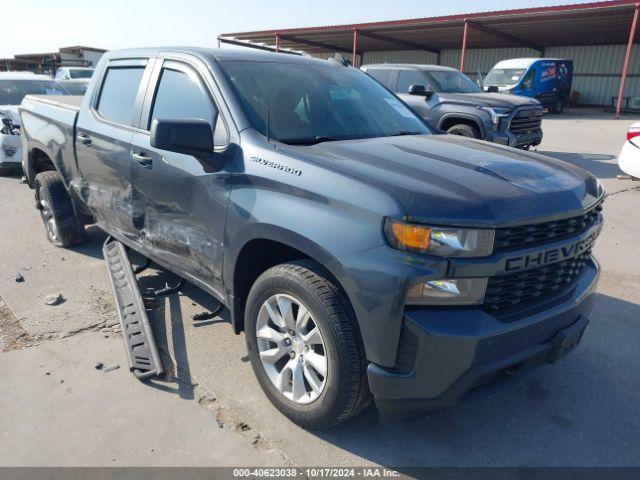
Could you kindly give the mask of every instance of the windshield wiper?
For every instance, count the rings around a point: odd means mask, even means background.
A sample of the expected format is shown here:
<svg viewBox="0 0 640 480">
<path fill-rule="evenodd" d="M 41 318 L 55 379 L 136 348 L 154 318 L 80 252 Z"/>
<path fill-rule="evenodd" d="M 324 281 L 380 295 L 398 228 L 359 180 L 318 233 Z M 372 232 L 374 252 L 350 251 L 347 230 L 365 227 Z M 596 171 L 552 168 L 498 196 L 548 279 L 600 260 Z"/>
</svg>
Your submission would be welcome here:
<svg viewBox="0 0 640 480">
<path fill-rule="evenodd" d="M 422 132 L 414 131 L 401 131 L 388 135 L 391 137 L 401 136 L 420 135 L 422 134 Z"/>
<path fill-rule="evenodd" d="M 280 142 L 291 145 L 313 145 L 329 141 L 336 141 L 342 139 L 328 136 L 317 136 L 314 138 L 309 138 L 279 139 Z"/>
</svg>

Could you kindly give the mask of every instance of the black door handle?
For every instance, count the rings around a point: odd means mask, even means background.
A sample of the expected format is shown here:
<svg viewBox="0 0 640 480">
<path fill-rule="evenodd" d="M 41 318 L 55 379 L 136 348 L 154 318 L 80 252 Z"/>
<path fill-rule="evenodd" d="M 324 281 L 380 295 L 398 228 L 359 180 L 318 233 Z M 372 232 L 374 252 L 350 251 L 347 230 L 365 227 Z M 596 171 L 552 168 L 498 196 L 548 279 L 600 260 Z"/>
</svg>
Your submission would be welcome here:
<svg viewBox="0 0 640 480">
<path fill-rule="evenodd" d="M 90 145 L 92 142 L 92 138 L 85 134 L 79 134 L 78 137 L 83 145 Z"/>
<path fill-rule="evenodd" d="M 131 153 L 131 158 L 142 166 L 147 168 L 152 166 L 152 159 L 143 152 L 139 152 L 141 153 Z"/>
</svg>

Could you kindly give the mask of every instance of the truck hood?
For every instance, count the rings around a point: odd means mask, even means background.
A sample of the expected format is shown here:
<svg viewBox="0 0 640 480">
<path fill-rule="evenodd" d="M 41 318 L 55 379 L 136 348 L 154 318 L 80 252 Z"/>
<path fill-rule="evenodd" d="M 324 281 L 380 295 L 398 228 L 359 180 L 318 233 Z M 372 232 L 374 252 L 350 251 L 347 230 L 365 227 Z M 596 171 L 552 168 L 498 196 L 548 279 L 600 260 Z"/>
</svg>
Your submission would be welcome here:
<svg viewBox="0 0 640 480">
<path fill-rule="evenodd" d="M 539 106 L 540 104 L 538 100 L 528 97 L 516 95 L 512 95 L 497 93 L 439 93 L 438 96 L 441 101 L 445 101 L 454 102 L 460 104 L 475 106 L 502 107 L 511 108 L 527 106 Z"/>
<path fill-rule="evenodd" d="M 559 218 L 576 215 L 594 203 L 604 192 L 594 176 L 579 167 L 548 157 L 463 137 L 450 135 L 421 135 L 415 136 L 389 137 L 321 143 L 310 147 L 285 147 L 310 160 L 353 176 L 391 192 L 398 198 L 411 221 L 448 225 L 473 226 L 499 226 L 525 223 L 535 220 Z"/>
<path fill-rule="evenodd" d="M 6 116 L 12 119 L 13 124 L 17 126 L 21 126 L 21 121 L 20 116 L 18 110 L 19 106 L 15 105 L 0 105 L 0 115 Z"/>
</svg>

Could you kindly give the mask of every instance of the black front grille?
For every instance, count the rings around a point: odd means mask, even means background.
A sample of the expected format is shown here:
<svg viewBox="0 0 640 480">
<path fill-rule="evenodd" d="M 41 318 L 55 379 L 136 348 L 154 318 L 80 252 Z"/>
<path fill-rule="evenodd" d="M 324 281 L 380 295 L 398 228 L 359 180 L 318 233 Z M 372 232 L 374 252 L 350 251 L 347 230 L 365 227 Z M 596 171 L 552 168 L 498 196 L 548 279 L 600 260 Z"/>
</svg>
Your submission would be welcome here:
<svg viewBox="0 0 640 480">
<path fill-rule="evenodd" d="M 602 204 L 600 203 L 589 211 L 579 216 L 559 220 L 506 228 L 502 228 L 496 229 L 495 236 L 494 251 L 497 252 L 507 251 L 520 248 L 541 245 L 581 234 L 599 222 L 602 209 Z"/>
<path fill-rule="evenodd" d="M 535 131 L 540 130 L 542 121 L 543 111 L 542 109 L 529 109 L 519 111 L 510 122 L 509 130 L 516 135 L 521 134 L 526 134 Z"/>
<path fill-rule="evenodd" d="M 573 285 L 589 259 L 590 251 L 586 251 L 578 256 L 562 261 L 536 268 L 519 272 L 501 275 L 489 278 L 484 301 L 484 307 L 499 316 L 510 314 L 517 310 L 521 310 L 547 299 L 551 299 L 569 290 Z"/>
</svg>

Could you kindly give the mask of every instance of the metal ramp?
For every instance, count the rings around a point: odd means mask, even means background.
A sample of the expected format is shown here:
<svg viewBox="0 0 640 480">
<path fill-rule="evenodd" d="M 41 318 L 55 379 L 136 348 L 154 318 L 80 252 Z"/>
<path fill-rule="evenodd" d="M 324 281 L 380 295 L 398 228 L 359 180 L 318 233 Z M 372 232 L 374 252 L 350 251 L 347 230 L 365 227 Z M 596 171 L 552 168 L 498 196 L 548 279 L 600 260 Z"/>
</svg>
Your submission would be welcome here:
<svg viewBox="0 0 640 480">
<path fill-rule="evenodd" d="M 103 248 L 103 255 L 108 267 L 109 276 L 116 302 L 130 370 L 139 380 L 155 376 L 160 377 L 164 372 L 161 360 L 134 273 L 125 246 L 110 236 L 105 242 Z"/>
</svg>

